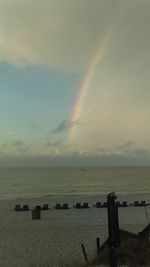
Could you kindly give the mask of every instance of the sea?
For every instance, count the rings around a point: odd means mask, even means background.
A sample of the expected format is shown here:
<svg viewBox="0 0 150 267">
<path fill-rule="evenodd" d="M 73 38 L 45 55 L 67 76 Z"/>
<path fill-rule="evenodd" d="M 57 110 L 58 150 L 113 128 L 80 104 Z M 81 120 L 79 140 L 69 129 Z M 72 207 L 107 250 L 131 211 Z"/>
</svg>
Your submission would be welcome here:
<svg viewBox="0 0 150 267">
<path fill-rule="evenodd" d="M 0 168 L 0 199 L 6 199 L 29 198 L 51 196 L 67 196 L 80 195 L 84 196 L 99 195 L 106 194 L 113 191 L 120 195 L 137 194 L 150 194 L 150 167 L 148 166 L 128 167 L 130 166 L 118 167 L 110 167 L 56 167 L 14 168 Z"/>
</svg>

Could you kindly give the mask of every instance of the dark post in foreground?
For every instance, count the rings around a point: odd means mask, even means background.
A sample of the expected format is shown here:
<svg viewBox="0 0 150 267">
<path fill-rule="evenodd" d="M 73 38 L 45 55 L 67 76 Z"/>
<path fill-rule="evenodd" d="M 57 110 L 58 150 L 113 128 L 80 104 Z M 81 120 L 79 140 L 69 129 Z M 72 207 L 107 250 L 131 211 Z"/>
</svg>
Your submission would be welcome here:
<svg viewBox="0 0 150 267">
<path fill-rule="evenodd" d="M 82 249 L 84 258 L 86 263 L 88 262 L 87 254 L 85 249 L 84 244 L 81 244 Z"/>
<path fill-rule="evenodd" d="M 97 254 L 99 257 L 100 253 L 100 238 L 98 237 L 97 236 L 96 240 Z"/>
<path fill-rule="evenodd" d="M 117 197 L 115 195 L 113 191 L 112 193 L 108 194 L 107 199 L 107 203 L 108 221 L 108 244 L 110 263 L 110 267 L 116 267 L 118 266 L 117 259 L 117 248 L 120 244 L 119 228 L 118 211 L 118 207 L 115 201 Z"/>
</svg>

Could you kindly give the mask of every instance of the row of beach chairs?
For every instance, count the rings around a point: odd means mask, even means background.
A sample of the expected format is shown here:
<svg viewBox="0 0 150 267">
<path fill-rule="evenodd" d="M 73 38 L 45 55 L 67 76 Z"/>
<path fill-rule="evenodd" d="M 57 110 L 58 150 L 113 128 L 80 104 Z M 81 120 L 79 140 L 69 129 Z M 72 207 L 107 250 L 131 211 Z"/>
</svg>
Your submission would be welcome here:
<svg viewBox="0 0 150 267">
<path fill-rule="evenodd" d="M 29 209 L 29 205 L 25 205 L 21 206 L 22 205 L 16 205 L 14 209 L 16 211 L 27 211 L 31 210 Z M 40 206 L 36 206 L 35 205 L 34 210 L 49 210 L 49 205 L 47 204 L 43 204 L 43 206 L 38 205 Z"/>
<path fill-rule="evenodd" d="M 127 207 L 131 206 L 138 207 L 142 207 L 150 205 L 149 203 L 146 203 L 146 201 L 135 201 L 132 203 L 127 203 L 127 201 L 121 201 L 123 202 L 117 201 L 116 202 L 117 206 L 120 207 Z M 96 202 L 96 205 L 95 203 L 94 207 L 99 208 L 106 208 L 107 206 L 107 202 L 102 203 L 100 202 Z"/>
<path fill-rule="evenodd" d="M 148 206 L 149 204 L 144 201 L 134 201 L 133 203 L 129 204 L 125 201 L 120 202 L 118 201 L 116 202 L 118 207 L 130 207 L 128 206 L 141 207 Z M 73 208 L 80 209 L 85 209 L 90 208 L 89 204 L 86 202 L 84 203 L 76 203 L 74 206 L 73 204 Z M 65 204 L 56 204 L 54 207 L 54 209 L 61 210 L 65 210 L 70 208 L 68 203 L 63 203 Z M 29 211 L 29 205 L 25 205 L 21 206 L 22 205 L 16 205 L 14 209 L 16 211 Z M 93 205 L 93 207 L 98 208 L 107 208 L 107 202 L 95 202 L 97 203 Z M 43 204 L 43 206 L 39 205 L 34 207 L 33 209 L 36 210 L 48 210 L 50 209 L 48 204 Z"/>
<path fill-rule="evenodd" d="M 30 210 L 28 205 L 22 205 L 24 206 L 18 205 L 16 205 L 14 209 L 16 211 L 28 211 Z M 54 209 L 61 210 L 61 209 L 65 210 L 63 209 L 68 209 L 70 208 L 68 204 L 69 203 L 66 203 L 62 204 L 56 204 L 54 207 Z M 77 204 L 72 207 L 79 209 L 86 208 L 90 208 L 88 204 L 89 203 L 82 203 L 84 204 L 79 203 L 75 203 Z M 44 204 L 43 206 L 39 205 L 34 207 L 33 210 L 48 210 L 50 209 L 48 204 Z"/>
<path fill-rule="evenodd" d="M 144 206 L 148 206 L 150 204 L 145 202 L 147 201 L 134 201 L 133 205 L 132 203 L 131 206 L 135 206 L 139 207 L 139 206 L 143 207 Z"/>
</svg>

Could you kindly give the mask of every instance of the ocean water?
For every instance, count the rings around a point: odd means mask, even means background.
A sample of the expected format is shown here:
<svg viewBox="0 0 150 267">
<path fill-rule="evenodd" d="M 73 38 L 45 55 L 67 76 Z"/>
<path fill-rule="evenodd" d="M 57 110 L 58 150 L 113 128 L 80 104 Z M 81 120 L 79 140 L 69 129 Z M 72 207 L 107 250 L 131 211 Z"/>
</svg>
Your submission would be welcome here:
<svg viewBox="0 0 150 267">
<path fill-rule="evenodd" d="M 6 199 L 29 198 L 51 196 L 69 196 L 77 195 L 92 196 L 106 194 L 111 191 L 115 191 L 116 193 L 125 195 L 130 194 L 148 194 L 150 191 L 150 167 L 86 167 L 86 169 L 78 167 L 57 167 L 47 168 L 0 168 L 0 199 Z"/>
</svg>

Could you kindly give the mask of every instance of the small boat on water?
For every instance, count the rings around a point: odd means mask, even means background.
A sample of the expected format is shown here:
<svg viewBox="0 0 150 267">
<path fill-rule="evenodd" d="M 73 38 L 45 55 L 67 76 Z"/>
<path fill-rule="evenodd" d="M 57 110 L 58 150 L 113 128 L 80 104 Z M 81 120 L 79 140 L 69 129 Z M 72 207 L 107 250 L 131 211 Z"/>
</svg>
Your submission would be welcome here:
<svg viewBox="0 0 150 267">
<path fill-rule="evenodd" d="M 83 171 L 87 171 L 87 169 L 86 168 L 82 168 L 79 170 Z"/>
</svg>

